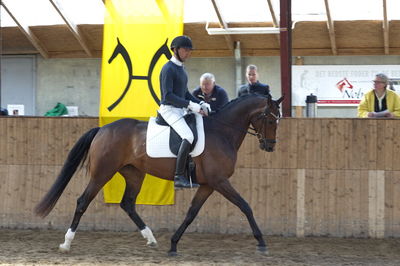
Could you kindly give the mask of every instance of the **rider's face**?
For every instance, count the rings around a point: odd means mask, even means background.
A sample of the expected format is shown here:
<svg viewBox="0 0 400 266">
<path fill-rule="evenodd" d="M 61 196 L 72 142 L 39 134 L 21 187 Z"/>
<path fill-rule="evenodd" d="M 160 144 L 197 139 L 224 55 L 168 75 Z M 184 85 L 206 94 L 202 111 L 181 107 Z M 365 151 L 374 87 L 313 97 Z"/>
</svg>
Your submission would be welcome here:
<svg viewBox="0 0 400 266">
<path fill-rule="evenodd" d="M 178 52 L 180 59 L 181 57 L 182 62 L 184 62 L 189 58 L 190 58 L 192 50 L 193 49 L 187 48 L 180 48 L 178 49 L 177 50 L 177 54 Z"/>
</svg>

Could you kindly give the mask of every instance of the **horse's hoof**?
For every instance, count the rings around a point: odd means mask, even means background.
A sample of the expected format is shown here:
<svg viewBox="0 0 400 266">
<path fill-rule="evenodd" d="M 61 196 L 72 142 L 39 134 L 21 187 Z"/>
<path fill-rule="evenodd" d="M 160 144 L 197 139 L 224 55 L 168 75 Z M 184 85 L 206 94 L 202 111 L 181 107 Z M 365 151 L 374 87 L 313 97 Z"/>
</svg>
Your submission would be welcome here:
<svg viewBox="0 0 400 266">
<path fill-rule="evenodd" d="M 157 242 L 150 242 L 146 244 L 148 247 L 155 248 L 158 246 Z"/>
<path fill-rule="evenodd" d="M 168 256 L 173 257 L 179 256 L 177 255 L 179 254 L 175 251 L 169 251 L 168 254 Z"/>
<path fill-rule="evenodd" d="M 264 255 L 269 255 L 269 252 L 267 247 L 265 246 L 257 246 L 257 253 Z"/>
<path fill-rule="evenodd" d="M 70 247 L 65 246 L 62 244 L 60 244 L 59 247 L 59 251 L 62 253 L 69 253 L 70 251 Z"/>
</svg>

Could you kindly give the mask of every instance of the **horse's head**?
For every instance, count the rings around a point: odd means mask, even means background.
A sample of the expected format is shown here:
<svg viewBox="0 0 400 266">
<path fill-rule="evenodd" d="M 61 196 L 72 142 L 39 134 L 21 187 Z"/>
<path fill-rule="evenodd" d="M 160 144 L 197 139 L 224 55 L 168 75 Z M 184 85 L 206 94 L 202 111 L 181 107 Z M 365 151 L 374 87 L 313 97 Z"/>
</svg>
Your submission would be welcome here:
<svg viewBox="0 0 400 266">
<path fill-rule="evenodd" d="M 267 96 L 267 102 L 266 106 L 264 106 L 257 112 L 252 116 L 250 121 L 255 131 L 260 143 L 260 148 L 268 152 L 272 152 L 276 143 L 276 132 L 278 123 L 281 116 L 280 114 L 279 105 L 283 100 L 283 96 L 276 101 L 271 98 L 271 96 Z"/>
</svg>

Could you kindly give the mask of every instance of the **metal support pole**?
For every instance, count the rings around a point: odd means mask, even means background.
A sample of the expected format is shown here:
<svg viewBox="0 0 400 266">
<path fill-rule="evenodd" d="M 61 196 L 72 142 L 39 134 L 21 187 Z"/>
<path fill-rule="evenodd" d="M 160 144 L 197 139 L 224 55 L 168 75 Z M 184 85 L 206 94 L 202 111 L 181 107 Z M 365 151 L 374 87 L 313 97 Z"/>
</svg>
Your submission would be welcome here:
<svg viewBox="0 0 400 266">
<path fill-rule="evenodd" d="M 236 77 L 235 81 L 236 89 L 236 93 L 235 98 L 238 94 L 238 90 L 239 88 L 242 84 L 242 65 L 240 45 L 240 41 L 236 41 L 235 44 L 234 52 L 235 60 L 235 73 Z"/>
<path fill-rule="evenodd" d="M 285 95 L 285 98 L 282 104 L 282 112 L 284 117 L 291 117 L 292 94 L 291 89 L 292 88 L 291 79 L 292 60 L 291 51 L 292 46 L 291 39 L 291 30 L 292 26 L 291 13 L 291 0 L 280 0 L 280 30 L 281 28 L 280 36 L 280 40 L 281 48 L 280 46 L 281 74 L 281 89 L 282 95 Z"/>
</svg>

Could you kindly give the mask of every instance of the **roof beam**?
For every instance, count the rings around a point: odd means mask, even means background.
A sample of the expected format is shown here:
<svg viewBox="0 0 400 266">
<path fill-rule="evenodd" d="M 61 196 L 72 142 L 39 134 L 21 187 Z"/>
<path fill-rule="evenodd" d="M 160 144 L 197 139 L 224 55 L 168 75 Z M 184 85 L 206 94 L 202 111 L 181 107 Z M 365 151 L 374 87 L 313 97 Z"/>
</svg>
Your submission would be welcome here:
<svg viewBox="0 0 400 266">
<path fill-rule="evenodd" d="M 383 31 L 384 47 L 384 51 L 385 55 L 388 55 L 389 53 L 389 25 L 387 17 L 387 1 L 385 0 L 383 0 Z"/>
<path fill-rule="evenodd" d="M 334 25 L 333 21 L 331 17 L 329 5 L 329 0 L 324 0 L 325 4 L 326 13 L 327 17 L 327 28 L 328 28 L 331 45 L 331 47 L 333 55 L 337 55 L 337 51 L 336 42 Z"/>
<path fill-rule="evenodd" d="M 85 52 L 89 57 L 93 57 L 93 53 L 91 50 L 88 46 L 86 38 L 84 36 L 81 31 L 73 21 L 71 20 L 66 16 L 61 4 L 56 0 L 49 0 L 53 6 L 62 18 L 70 30 Z"/>
<path fill-rule="evenodd" d="M 212 3 L 215 11 L 217 15 L 220 26 L 224 29 L 227 29 L 228 27 L 227 23 L 224 21 L 220 12 L 220 10 L 216 2 L 216 0 L 211 0 Z M 233 46 L 233 41 L 230 35 L 224 35 L 227 45 L 229 49 L 229 50 L 233 51 L 234 47 Z"/>
<path fill-rule="evenodd" d="M 279 28 L 279 23 L 277 17 L 273 8 L 272 1 L 273 0 L 267 0 L 268 4 L 268 5 L 272 19 L 273 27 L 278 28 Z M 278 42 L 278 46 L 280 46 L 280 36 L 278 35 L 276 35 L 276 38 Z"/>
<path fill-rule="evenodd" d="M 24 24 L 16 18 L 7 6 L 4 0 L 0 2 L 0 3 L 4 8 L 6 11 L 15 22 L 18 26 L 18 27 L 21 31 L 32 44 L 37 50 L 41 55 L 43 58 L 47 59 L 49 58 L 49 54 L 47 50 L 32 31 L 31 30 L 28 25 Z"/>
</svg>

